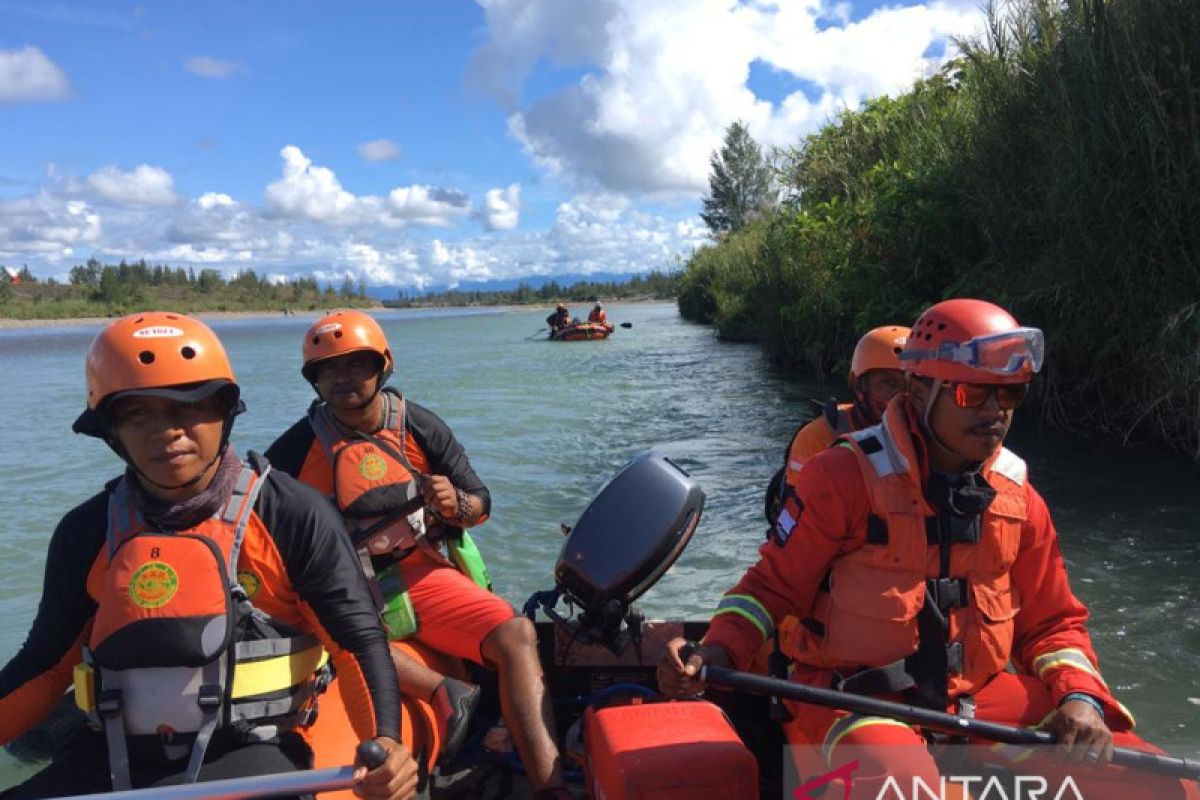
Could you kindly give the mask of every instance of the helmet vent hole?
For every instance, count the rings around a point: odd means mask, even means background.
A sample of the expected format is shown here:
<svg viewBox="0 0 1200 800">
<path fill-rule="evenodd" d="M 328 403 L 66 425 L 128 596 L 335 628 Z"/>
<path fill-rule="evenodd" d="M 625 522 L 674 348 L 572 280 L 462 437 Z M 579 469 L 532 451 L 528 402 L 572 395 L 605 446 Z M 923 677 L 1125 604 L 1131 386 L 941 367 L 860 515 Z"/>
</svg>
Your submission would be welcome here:
<svg viewBox="0 0 1200 800">
<path fill-rule="evenodd" d="M 152 364 L 155 360 L 155 354 L 150 351 L 143 351 L 138 354 L 138 360 L 143 364 L 147 365 Z"/>
<path fill-rule="evenodd" d="M 342 333 L 339 329 L 333 333 L 334 338 L 342 338 Z"/>
<path fill-rule="evenodd" d="M 143 322 L 145 318 L 143 317 L 145 316 L 140 316 L 135 320 L 135 324 L 139 324 Z"/>
<path fill-rule="evenodd" d="M 196 357 L 196 352 L 191 346 L 185 346 L 180 349 L 180 353 L 183 358 L 187 360 L 190 360 Z"/>
<path fill-rule="evenodd" d="M 937 327 L 939 331 L 945 330 L 947 326 L 946 323 L 939 323 Z"/>
<path fill-rule="evenodd" d="M 311 340 L 312 344 L 317 346 L 320 342 L 320 337 L 318 336 L 313 336 Z"/>
</svg>

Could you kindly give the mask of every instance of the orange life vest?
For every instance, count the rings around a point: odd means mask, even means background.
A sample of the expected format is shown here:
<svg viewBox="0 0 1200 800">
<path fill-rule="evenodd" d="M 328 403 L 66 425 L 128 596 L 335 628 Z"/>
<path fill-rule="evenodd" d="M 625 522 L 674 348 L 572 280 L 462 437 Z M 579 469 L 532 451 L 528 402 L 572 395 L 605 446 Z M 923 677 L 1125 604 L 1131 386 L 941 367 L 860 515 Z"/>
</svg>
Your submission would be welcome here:
<svg viewBox="0 0 1200 800">
<path fill-rule="evenodd" d="M 816 404 L 820 412 L 817 417 L 804 423 L 794 432 L 784 453 L 783 464 L 771 477 L 764 499 L 764 515 L 770 527 L 767 532 L 767 539 L 778 521 L 784 500 L 788 472 L 797 473 L 809 458 L 830 446 L 840 436 L 851 432 L 854 428 L 853 404 L 838 404 L 832 398 L 828 403 Z"/>
<path fill-rule="evenodd" d="M 1018 456 L 1003 448 L 982 468 L 981 475 L 996 493 L 971 535 L 950 545 L 948 568 L 943 574 L 941 549 L 928 525 L 941 525 L 938 513 L 925 500 L 912 437 L 903 409 L 892 403 L 881 424 L 847 435 L 843 441 L 857 456 L 872 508 L 865 545 L 833 562 L 825 589 L 818 593 L 812 613 L 788 653 L 800 664 L 847 675 L 866 668 L 893 667 L 918 651 L 918 616 L 927 602 L 927 592 L 937 592 L 944 607 L 949 670 L 947 693 L 950 698 L 972 693 L 1009 663 L 1019 602 L 1011 585 L 1010 570 L 1019 549 L 1022 523 L 1027 519 L 1026 465 Z"/>
<path fill-rule="evenodd" d="M 308 418 L 316 439 L 324 449 L 333 475 L 332 500 L 351 526 L 351 533 L 357 546 L 364 547 L 373 555 L 398 554 L 412 549 L 425 532 L 422 510 L 423 504 L 416 471 L 405 455 L 404 399 L 389 387 L 380 391 L 384 405 L 384 423 L 380 431 L 368 436 L 349 431 L 338 423 L 326 404 L 317 401 L 309 408 Z"/>
<path fill-rule="evenodd" d="M 328 682 L 327 656 L 314 636 L 301 633 L 255 609 L 238 581 L 237 562 L 247 527 L 263 525 L 252 509 L 269 466 L 259 471 L 244 465 L 232 495 L 215 515 L 187 531 L 165 532 L 152 529 L 132 504 L 125 477 L 110 493 L 107 538 L 108 564 L 96 593 L 98 604 L 82 663 L 76 669 L 76 702 L 105 730 L 114 790 L 131 788 L 126 736 L 155 735 L 167 759 L 190 757 L 185 774 L 188 781 L 196 780 L 208 743 L 219 726 L 231 726 L 251 739 L 263 739 L 311 722 L 316 697 Z"/>
</svg>

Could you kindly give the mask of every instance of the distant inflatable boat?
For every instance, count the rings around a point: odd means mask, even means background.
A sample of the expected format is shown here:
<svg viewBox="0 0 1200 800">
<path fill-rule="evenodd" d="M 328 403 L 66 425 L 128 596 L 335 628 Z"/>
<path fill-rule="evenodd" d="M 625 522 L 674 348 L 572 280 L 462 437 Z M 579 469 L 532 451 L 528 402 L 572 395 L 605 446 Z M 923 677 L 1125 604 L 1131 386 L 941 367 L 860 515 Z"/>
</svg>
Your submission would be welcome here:
<svg viewBox="0 0 1200 800">
<path fill-rule="evenodd" d="M 549 338 L 555 341 L 573 341 L 595 339 L 605 339 L 613 332 L 614 326 L 610 323 L 581 323 L 571 325 L 550 333 Z"/>
</svg>

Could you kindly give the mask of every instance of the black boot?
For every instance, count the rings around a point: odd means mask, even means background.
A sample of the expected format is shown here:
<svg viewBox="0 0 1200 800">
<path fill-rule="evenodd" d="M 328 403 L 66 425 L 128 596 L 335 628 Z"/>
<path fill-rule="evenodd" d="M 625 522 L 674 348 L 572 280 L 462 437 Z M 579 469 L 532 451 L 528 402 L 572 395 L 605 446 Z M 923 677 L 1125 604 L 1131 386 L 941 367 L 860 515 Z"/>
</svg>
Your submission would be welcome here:
<svg viewBox="0 0 1200 800">
<path fill-rule="evenodd" d="M 452 761 L 463 743 L 469 728 L 471 715 L 478 704 L 480 697 L 480 686 L 466 683 L 447 676 L 436 688 L 431 698 L 431 703 L 438 717 L 440 725 L 441 752 L 438 760 L 439 764 L 447 764 Z"/>
</svg>

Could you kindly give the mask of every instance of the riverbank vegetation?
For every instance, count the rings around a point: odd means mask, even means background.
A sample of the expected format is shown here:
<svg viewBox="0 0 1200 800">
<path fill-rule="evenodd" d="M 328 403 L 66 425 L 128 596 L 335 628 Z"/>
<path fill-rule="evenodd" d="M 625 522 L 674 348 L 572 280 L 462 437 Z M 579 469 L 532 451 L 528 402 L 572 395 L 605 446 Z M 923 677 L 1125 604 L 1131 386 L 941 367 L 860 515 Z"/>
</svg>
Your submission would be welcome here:
<svg viewBox="0 0 1200 800">
<path fill-rule="evenodd" d="M 626 281 L 578 281 L 566 287 L 552 280 L 535 289 L 522 282 L 513 290 L 451 290 L 421 294 L 405 294 L 394 300 L 383 301 L 385 306 L 395 308 L 455 306 L 535 305 L 559 302 L 578 303 L 596 300 L 669 300 L 676 297 L 681 276 L 679 272 L 669 273 L 653 271 L 645 275 L 635 275 Z"/>
<path fill-rule="evenodd" d="M 168 309 L 188 313 L 212 311 L 277 311 L 281 313 L 342 307 L 364 307 L 376 304 L 366 295 L 364 286 L 345 281 L 338 291 L 330 287 L 322 289 L 313 278 L 297 278 L 287 282 L 274 282 L 248 269 L 228 280 L 216 269 L 195 270 L 148 264 L 144 261 L 106 265 L 93 259 L 72 269 L 67 283 L 35 277 L 28 269 L 15 270 L 14 280 L 0 280 L 0 318 L 21 319 L 51 319 L 116 316 L 150 308 Z"/>
<path fill-rule="evenodd" d="M 693 255 L 682 279 L 678 304 L 684 317 L 714 324 L 723 338 L 761 341 L 771 356 L 783 364 L 842 374 L 857 336 L 875 324 L 910 323 L 921 309 L 943 297 L 976 296 L 998 301 L 1025 323 L 1045 328 L 1048 341 L 1047 367 L 1035 387 L 1041 420 L 1061 429 L 1103 433 L 1121 440 L 1157 438 L 1200 459 L 1200 4 L 1192 0 L 1016 0 L 989 15 L 990 25 L 980 39 L 958 43 L 962 54 L 902 97 L 871 100 L 777 157 L 775 176 L 784 200 Z"/>
</svg>

